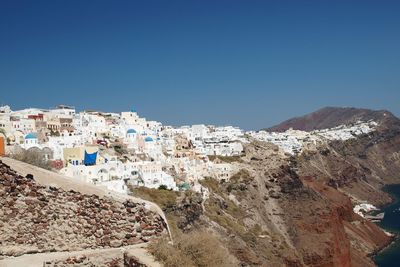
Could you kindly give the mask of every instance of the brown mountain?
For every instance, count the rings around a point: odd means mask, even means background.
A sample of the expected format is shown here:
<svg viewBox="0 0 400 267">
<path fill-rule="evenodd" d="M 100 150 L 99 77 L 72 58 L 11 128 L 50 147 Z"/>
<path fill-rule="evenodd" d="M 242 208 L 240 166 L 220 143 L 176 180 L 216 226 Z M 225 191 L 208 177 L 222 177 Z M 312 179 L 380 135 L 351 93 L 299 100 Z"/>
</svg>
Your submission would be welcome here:
<svg viewBox="0 0 400 267">
<path fill-rule="evenodd" d="M 390 124 L 391 128 L 393 123 L 400 125 L 399 120 L 390 112 L 386 110 L 374 110 L 358 108 L 340 107 L 325 107 L 309 114 L 299 117 L 292 118 L 272 127 L 265 129 L 267 130 L 280 132 L 285 131 L 291 128 L 298 130 L 309 131 L 330 128 L 345 124 L 349 124 L 354 123 L 360 120 L 363 121 L 373 120 L 379 122 L 383 125 Z"/>
</svg>

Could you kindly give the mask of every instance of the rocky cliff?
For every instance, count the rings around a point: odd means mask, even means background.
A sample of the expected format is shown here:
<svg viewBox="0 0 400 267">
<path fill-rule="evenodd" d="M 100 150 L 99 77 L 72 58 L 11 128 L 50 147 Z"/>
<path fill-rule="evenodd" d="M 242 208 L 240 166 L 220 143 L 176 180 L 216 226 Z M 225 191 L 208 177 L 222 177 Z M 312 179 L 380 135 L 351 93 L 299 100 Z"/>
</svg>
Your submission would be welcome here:
<svg viewBox="0 0 400 267">
<path fill-rule="evenodd" d="M 397 124 L 389 125 L 382 122 L 378 130 L 369 134 L 345 141 L 333 141 L 323 146 L 311 151 L 306 151 L 297 158 L 299 171 L 299 175 L 318 177 L 319 180 L 324 182 L 347 193 L 355 202 L 366 201 L 379 206 L 387 203 L 391 201 L 390 197 L 380 189 L 386 184 L 400 182 L 400 131 Z"/>
<path fill-rule="evenodd" d="M 327 107 L 301 117 L 290 119 L 276 126 L 269 128 L 269 130 L 283 131 L 291 128 L 308 131 L 325 128 L 329 128 L 345 124 L 351 124 L 360 120 L 363 121 L 374 120 L 378 125 L 375 131 L 345 141 L 337 140 L 328 142 L 312 149 L 307 149 L 296 158 L 299 176 L 312 176 L 323 182 L 344 192 L 355 202 L 367 201 L 376 205 L 381 205 L 391 202 L 390 197 L 380 189 L 387 183 L 399 183 L 400 163 L 400 120 L 388 111 L 382 110 L 375 111 L 366 109 L 346 108 Z"/>
<path fill-rule="evenodd" d="M 217 234 L 241 266 L 374 266 L 368 255 L 388 244 L 391 240 L 381 229 L 352 212 L 352 204 L 349 197 L 321 181 L 317 177 L 297 175 L 298 161 L 294 158 L 287 157 L 273 145 L 268 143 L 254 141 L 245 146 L 245 156 L 233 163 L 240 171 L 228 180 L 220 181 L 205 179 L 201 183 L 210 190 L 210 197 L 202 203 L 202 210 L 197 201 L 189 201 L 187 195 L 177 205 L 166 210 L 167 216 L 175 218 L 181 231 L 189 231 L 200 228 Z"/>
</svg>

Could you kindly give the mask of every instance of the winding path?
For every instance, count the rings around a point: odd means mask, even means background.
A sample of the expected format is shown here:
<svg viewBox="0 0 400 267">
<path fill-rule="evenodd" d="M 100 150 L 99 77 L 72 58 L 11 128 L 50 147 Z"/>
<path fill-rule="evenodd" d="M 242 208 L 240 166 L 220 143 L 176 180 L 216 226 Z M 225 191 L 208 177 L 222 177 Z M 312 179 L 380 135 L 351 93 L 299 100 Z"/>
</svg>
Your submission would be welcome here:
<svg viewBox="0 0 400 267">
<path fill-rule="evenodd" d="M 143 263 L 150 267 L 161 267 L 162 265 L 155 261 L 153 257 L 147 252 L 147 243 L 129 246 L 117 248 L 97 249 L 76 251 L 68 252 L 51 252 L 47 253 L 27 254 L 21 256 L 15 257 L 10 257 L 0 261 L 0 267 L 42 267 L 44 262 L 62 259 L 66 259 L 66 258 L 84 255 L 88 257 L 95 257 L 100 259 L 106 255 L 108 259 L 113 258 L 122 258 L 123 253 L 126 251 L 133 255 Z"/>
</svg>

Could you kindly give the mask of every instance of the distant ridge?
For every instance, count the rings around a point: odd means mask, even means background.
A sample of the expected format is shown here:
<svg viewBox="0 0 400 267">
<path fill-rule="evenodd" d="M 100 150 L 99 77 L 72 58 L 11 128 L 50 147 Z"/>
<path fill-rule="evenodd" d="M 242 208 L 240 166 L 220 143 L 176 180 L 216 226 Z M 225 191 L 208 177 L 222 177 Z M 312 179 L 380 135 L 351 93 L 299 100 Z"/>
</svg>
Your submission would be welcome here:
<svg viewBox="0 0 400 267">
<path fill-rule="evenodd" d="M 326 107 L 300 117 L 292 118 L 272 127 L 263 130 L 271 131 L 282 132 L 292 128 L 298 130 L 309 131 L 330 128 L 345 124 L 350 124 L 360 120 L 363 121 L 373 120 L 383 125 L 390 123 L 390 122 L 395 123 L 400 125 L 400 121 L 390 112 L 386 110 L 373 110 L 360 108 L 344 107 Z"/>
</svg>

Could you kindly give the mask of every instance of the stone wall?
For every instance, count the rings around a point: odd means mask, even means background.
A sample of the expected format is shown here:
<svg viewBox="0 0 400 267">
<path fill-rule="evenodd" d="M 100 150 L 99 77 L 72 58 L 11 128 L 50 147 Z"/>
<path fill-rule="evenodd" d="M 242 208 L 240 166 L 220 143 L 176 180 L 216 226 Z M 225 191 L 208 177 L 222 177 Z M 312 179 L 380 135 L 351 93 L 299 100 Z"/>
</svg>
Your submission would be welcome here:
<svg viewBox="0 0 400 267">
<path fill-rule="evenodd" d="M 167 233 L 164 221 L 160 216 L 146 209 L 144 204 L 138 204 L 128 200 L 123 203 L 107 198 L 101 198 L 95 195 L 86 195 L 71 190 L 67 191 L 53 187 L 47 187 L 37 184 L 31 175 L 22 176 L 0 161 L 0 257 L 16 256 L 28 253 L 34 253 L 64 251 L 74 251 L 95 248 L 101 248 L 118 247 L 146 242 L 153 238 Z"/>
<path fill-rule="evenodd" d="M 65 259 L 49 261 L 44 263 L 42 267 L 73 267 L 71 266 L 78 267 L 125 267 L 123 263 L 123 259 L 121 258 L 105 259 L 102 257 L 90 257 L 83 255 L 79 256 L 69 257 Z"/>
<path fill-rule="evenodd" d="M 66 259 L 61 259 L 50 261 L 45 262 L 42 267 L 73 267 L 71 266 L 78 267 L 146 267 L 148 266 L 140 262 L 132 253 L 126 252 L 122 253 L 121 251 L 120 255 L 112 255 L 111 257 L 107 257 L 107 255 L 100 256 L 96 255 L 91 256 L 83 255 L 65 258 Z"/>
</svg>

